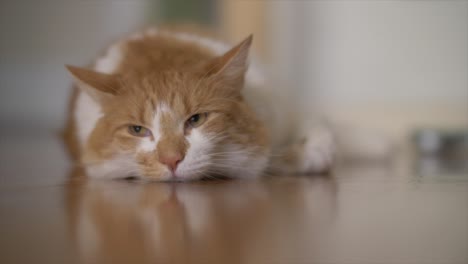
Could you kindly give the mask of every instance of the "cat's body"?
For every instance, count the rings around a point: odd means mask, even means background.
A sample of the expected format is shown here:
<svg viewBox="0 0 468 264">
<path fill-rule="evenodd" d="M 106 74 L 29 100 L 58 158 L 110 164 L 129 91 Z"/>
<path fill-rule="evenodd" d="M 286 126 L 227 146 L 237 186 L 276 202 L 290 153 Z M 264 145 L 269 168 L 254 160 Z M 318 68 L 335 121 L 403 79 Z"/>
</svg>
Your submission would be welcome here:
<svg viewBox="0 0 468 264">
<path fill-rule="evenodd" d="M 92 67 L 92 71 L 74 67 L 67 67 L 75 78 L 77 87 L 73 98 L 66 133 L 67 142 L 78 163 L 84 166 L 89 176 L 99 178 L 119 178 L 132 177 L 161 180 L 185 180 L 216 176 L 252 178 L 268 173 L 307 173 L 328 171 L 332 165 L 335 148 L 333 135 L 326 127 L 300 128 L 288 104 L 277 101 L 272 84 L 253 61 L 249 65 L 248 52 L 252 38 L 248 38 L 234 47 L 210 38 L 191 33 L 151 28 L 123 39 L 110 46 L 104 55 L 96 60 Z"/>
</svg>

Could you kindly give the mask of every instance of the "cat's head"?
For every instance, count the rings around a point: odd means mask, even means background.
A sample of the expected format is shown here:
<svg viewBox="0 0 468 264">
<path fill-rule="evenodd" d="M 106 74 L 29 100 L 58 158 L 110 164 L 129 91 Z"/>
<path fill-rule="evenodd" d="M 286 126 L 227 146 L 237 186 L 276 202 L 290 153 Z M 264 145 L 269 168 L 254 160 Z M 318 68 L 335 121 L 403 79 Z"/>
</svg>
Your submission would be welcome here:
<svg viewBox="0 0 468 264">
<path fill-rule="evenodd" d="M 131 73 L 107 74 L 70 66 L 67 67 L 76 80 L 78 85 L 99 104 L 102 114 L 83 148 L 82 161 L 92 176 L 101 177 L 128 177 L 135 176 L 140 178 L 162 180 L 187 180 L 213 176 L 246 177 L 256 176 L 263 171 L 267 163 L 268 141 L 266 130 L 244 100 L 241 93 L 247 68 L 248 51 L 253 37 L 249 37 L 238 45 L 222 55 L 189 67 L 160 72 Z"/>
</svg>

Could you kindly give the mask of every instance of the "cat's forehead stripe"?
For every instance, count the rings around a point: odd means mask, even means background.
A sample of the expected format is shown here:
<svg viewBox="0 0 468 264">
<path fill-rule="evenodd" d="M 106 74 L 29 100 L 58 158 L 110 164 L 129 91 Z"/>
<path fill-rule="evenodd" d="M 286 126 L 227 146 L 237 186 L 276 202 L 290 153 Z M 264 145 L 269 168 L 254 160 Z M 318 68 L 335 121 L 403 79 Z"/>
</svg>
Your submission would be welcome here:
<svg viewBox="0 0 468 264">
<path fill-rule="evenodd" d="M 170 107 L 164 102 L 157 104 L 157 106 L 154 110 L 154 115 L 150 129 L 153 135 L 153 141 L 149 138 L 145 138 L 141 141 L 139 149 L 144 152 L 150 152 L 155 151 L 158 143 L 161 138 L 163 131 L 163 126 L 162 121 L 167 120 L 172 116 L 172 112 Z"/>
<path fill-rule="evenodd" d="M 167 104 L 163 102 L 158 104 L 155 110 L 155 113 L 151 129 L 153 133 L 155 145 L 156 145 L 160 138 L 162 133 L 162 125 L 163 115 L 165 115 L 170 112 L 170 110 Z"/>
<path fill-rule="evenodd" d="M 165 113 L 171 113 L 171 110 L 169 106 L 164 102 L 163 102 L 159 104 L 158 105 L 155 110 L 156 112 Z"/>
</svg>

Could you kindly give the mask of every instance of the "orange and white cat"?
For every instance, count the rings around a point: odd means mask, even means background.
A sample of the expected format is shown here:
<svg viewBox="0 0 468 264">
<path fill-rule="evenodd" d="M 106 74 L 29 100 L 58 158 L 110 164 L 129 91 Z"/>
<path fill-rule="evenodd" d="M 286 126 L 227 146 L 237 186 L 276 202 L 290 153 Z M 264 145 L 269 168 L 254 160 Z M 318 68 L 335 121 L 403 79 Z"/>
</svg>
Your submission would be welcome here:
<svg viewBox="0 0 468 264">
<path fill-rule="evenodd" d="M 333 134 L 322 125 L 306 130 L 300 128 L 289 108 L 275 101 L 268 79 L 248 56 L 252 40 L 252 35 L 233 47 L 212 38 L 189 32 L 151 28 L 121 40 L 110 46 L 102 57 L 98 58 L 90 69 L 67 66 L 76 84 L 65 135 L 72 154 L 79 164 L 83 166 L 90 177 L 101 178 L 123 178 L 130 177 L 159 180 L 190 180 L 208 177 L 224 176 L 236 178 L 253 178 L 267 173 L 304 173 L 323 172 L 330 169 L 334 160 L 335 146 Z"/>
</svg>

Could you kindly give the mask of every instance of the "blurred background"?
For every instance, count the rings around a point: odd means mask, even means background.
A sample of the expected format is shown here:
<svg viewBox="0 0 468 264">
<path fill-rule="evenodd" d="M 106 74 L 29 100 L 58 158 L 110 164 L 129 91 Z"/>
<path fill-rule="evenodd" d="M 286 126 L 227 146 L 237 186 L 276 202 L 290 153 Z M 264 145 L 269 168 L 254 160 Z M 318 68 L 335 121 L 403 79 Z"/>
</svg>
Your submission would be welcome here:
<svg viewBox="0 0 468 264">
<path fill-rule="evenodd" d="M 115 0 L 0 0 L 0 263 L 74 263 L 75 253 L 81 257 L 108 255 L 112 264 L 123 256 L 151 260 L 173 255 L 187 257 L 193 263 L 206 263 L 210 257 L 224 259 L 215 263 L 282 263 L 306 263 L 313 259 L 320 263 L 467 263 L 468 227 L 468 0 Z M 86 66 L 113 41 L 144 26 L 175 22 L 194 22 L 213 28 L 230 43 L 236 43 L 254 32 L 254 52 L 268 71 L 285 83 L 284 87 L 305 113 L 319 113 L 336 123 L 385 133 L 403 146 L 414 146 L 422 155 L 418 160 L 401 154 L 402 164 L 382 163 L 362 168 L 345 168 L 332 177 L 278 177 L 279 181 L 215 184 L 141 185 L 118 181 L 81 185 L 68 180 L 76 171 L 71 169 L 63 147 L 57 136 L 64 122 L 72 80 L 63 65 Z M 77 230 L 76 238 L 69 235 L 72 228 Z M 98 259 L 90 258 L 89 263 L 99 263 Z"/>
<path fill-rule="evenodd" d="M 1 32 L 0 53 L 0 119 L 3 133 L 43 132 L 57 131 L 62 125 L 66 111 L 71 79 L 64 69 L 63 64 L 86 65 L 109 43 L 127 33 L 147 25 L 174 22 L 195 22 L 215 29 L 230 42 L 235 43 L 251 33 L 255 34 L 254 50 L 267 69 L 287 83 L 286 87 L 305 111 L 322 113 L 334 121 L 382 130 L 400 140 L 405 141 L 418 129 L 425 128 L 463 132 L 468 128 L 468 1 L 341 1 L 171 0 L 85 0 L 63 1 L 56 0 L 24 1 L 2 0 L 0 4 L 0 28 Z M 6 129 L 18 127 L 27 129 Z"/>
</svg>

